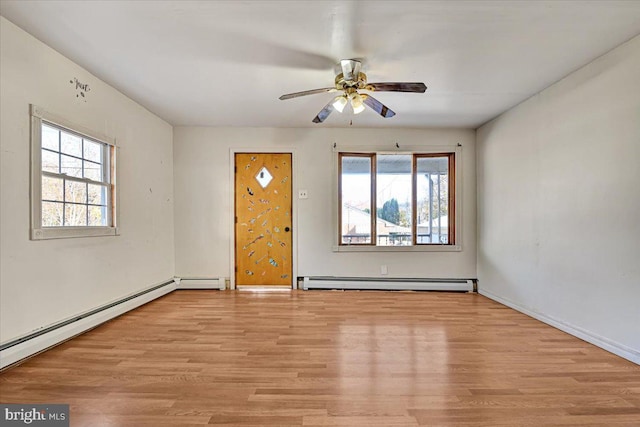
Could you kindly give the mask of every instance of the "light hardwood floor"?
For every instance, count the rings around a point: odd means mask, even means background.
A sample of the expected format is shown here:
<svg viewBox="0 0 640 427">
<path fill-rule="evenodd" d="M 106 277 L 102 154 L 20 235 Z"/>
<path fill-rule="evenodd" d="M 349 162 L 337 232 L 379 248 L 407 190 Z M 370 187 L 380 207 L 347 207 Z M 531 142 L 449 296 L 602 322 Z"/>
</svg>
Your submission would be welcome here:
<svg viewBox="0 0 640 427">
<path fill-rule="evenodd" d="M 70 403 L 72 426 L 192 426 L 196 425 L 399 426 L 640 426 L 640 367 L 481 296 L 461 293 L 300 291 L 284 292 L 178 291 L 122 316 L 0 375 L 0 401 L 4 403 Z"/>
</svg>

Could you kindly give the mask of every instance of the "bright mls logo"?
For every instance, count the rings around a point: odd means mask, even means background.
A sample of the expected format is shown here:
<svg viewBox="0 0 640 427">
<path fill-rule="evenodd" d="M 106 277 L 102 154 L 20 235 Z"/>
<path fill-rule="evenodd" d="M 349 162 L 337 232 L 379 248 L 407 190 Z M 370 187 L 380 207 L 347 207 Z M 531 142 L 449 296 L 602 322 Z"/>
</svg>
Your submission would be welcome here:
<svg viewBox="0 0 640 427">
<path fill-rule="evenodd" d="M 0 404 L 0 427 L 8 426 L 22 426 L 29 425 L 41 427 L 69 427 L 69 405 L 65 404 Z"/>
</svg>

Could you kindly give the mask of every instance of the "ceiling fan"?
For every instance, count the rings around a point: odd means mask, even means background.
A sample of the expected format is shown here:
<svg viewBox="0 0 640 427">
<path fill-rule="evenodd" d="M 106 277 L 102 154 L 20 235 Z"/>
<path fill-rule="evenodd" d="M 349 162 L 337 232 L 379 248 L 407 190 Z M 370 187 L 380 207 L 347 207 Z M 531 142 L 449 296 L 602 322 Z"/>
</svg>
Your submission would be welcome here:
<svg viewBox="0 0 640 427">
<path fill-rule="evenodd" d="M 280 96 L 279 100 L 284 100 L 309 95 L 328 92 L 343 92 L 326 105 L 316 116 L 313 120 L 314 123 L 321 123 L 335 110 L 342 112 L 349 102 L 355 114 L 361 113 L 367 106 L 385 118 L 393 117 L 396 113 L 369 94 L 360 94 L 357 90 L 404 92 L 424 93 L 427 88 L 423 82 L 402 82 L 368 83 L 366 75 L 361 72 L 361 61 L 353 59 L 340 60 L 342 72 L 335 77 L 335 86 L 287 94 Z"/>
</svg>

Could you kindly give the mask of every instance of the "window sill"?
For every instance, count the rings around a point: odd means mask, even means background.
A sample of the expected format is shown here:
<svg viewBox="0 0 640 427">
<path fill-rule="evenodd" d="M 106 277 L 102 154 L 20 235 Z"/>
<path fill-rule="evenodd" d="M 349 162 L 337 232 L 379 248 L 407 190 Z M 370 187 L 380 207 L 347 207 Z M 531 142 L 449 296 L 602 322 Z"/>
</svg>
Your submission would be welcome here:
<svg viewBox="0 0 640 427">
<path fill-rule="evenodd" d="M 119 230 L 115 227 L 46 227 L 48 228 L 32 229 L 31 232 L 31 240 L 43 240 L 54 239 L 73 238 L 92 237 L 115 236 L 119 235 Z"/>
<path fill-rule="evenodd" d="M 459 245 L 431 245 L 409 246 L 390 246 L 346 245 L 339 246 L 333 246 L 333 252 L 461 252 L 463 248 Z"/>
</svg>

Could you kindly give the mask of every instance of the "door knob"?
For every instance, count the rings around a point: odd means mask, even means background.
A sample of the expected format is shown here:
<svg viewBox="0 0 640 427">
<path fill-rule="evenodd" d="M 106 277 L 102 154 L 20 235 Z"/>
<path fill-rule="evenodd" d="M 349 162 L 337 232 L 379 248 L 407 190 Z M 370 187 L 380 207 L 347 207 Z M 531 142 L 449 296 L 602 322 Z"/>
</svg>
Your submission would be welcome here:
<svg viewBox="0 0 640 427">
<path fill-rule="evenodd" d="M 285 227 L 284 231 L 287 232 L 291 231 L 290 230 L 290 228 L 289 227 Z"/>
</svg>

